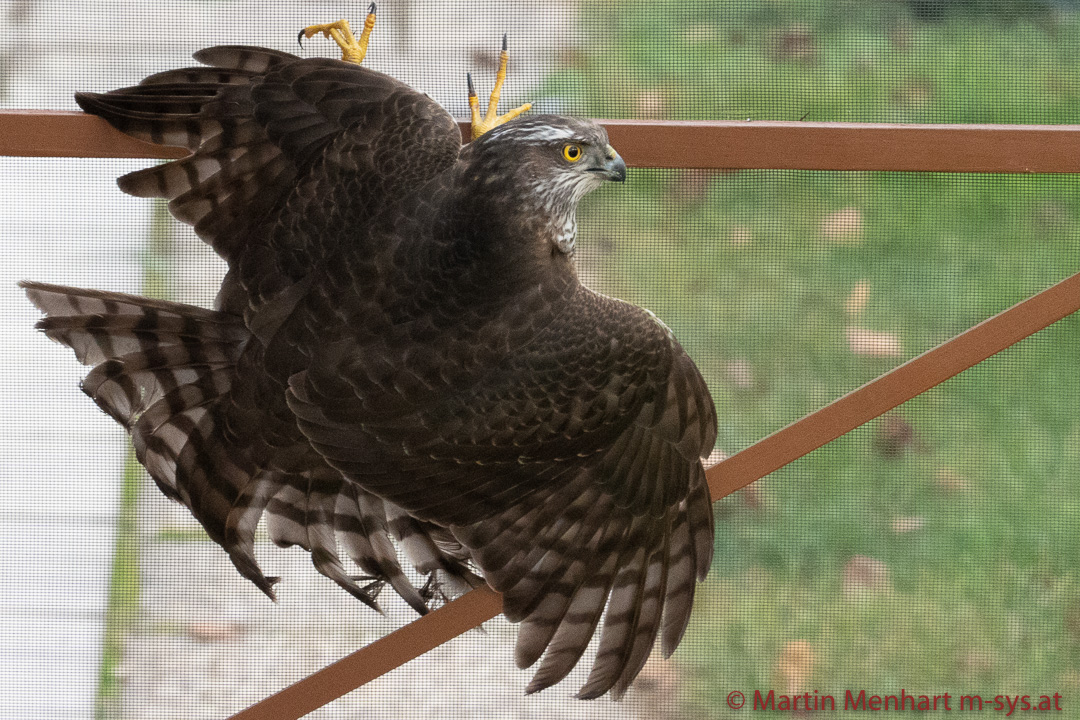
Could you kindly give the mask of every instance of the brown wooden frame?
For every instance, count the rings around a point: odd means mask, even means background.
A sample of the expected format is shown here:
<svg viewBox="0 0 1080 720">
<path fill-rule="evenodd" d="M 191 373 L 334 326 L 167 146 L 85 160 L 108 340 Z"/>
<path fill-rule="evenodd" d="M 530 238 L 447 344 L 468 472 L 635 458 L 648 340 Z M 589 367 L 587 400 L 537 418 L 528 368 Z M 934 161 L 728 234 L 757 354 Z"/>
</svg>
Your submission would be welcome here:
<svg viewBox="0 0 1080 720">
<path fill-rule="evenodd" d="M 1080 172 L 1080 126 L 920 125 L 766 122 L 661 122 L 603 121 L 615 146 L 631 166 L 661 168 L 729 168 L 1030 173 Z M 1080 276 L 1079 272 L 911 360 L 710 468 L 707 473 L 714 501 L 745 486 L 1080 309 Z M 244 720 L 294 720 L 497 615 L 502 610 L 499 595 L 485 588 L 474 590 L 231 717 Z M 150 145 L 124 136 L 99 119 L 76 112 L 0 111 L 0 155 L 31 157 L 115 157 L 175 158 L 185 156 L 185 150 Z M 463 136 L 467 138 L 468 123 L 462 123 Z"/>
<path fill-rule="evenodd" d="M 630 166 L 653 168 L 847 170 L 1026 173 L 1068 173 L 1080 171 L 1080 125 L 917 125 L 752 121 L 651 121 L 605 120 L 610 139 Z M 76 111 L 0 111 L 0 156 L 144 158 L 174 159 L 185 156 L 187 150 L 153 145 L 118 133 L 102 120 Z M 468 121 L 460 122 L 464 140 L 469 138 Z"/>
</svg>

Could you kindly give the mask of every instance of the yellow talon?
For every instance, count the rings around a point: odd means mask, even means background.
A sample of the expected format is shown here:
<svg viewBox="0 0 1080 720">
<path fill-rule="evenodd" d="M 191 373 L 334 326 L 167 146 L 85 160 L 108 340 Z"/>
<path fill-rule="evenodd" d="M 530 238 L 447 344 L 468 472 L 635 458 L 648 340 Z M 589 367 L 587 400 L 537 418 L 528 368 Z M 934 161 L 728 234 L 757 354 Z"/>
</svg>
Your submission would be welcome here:
<svg viewBox="0 0 1080 720">
<path fill-rule="evenodd" d="M 505 80 L 508 60 L 507 39 L 504 34 L 500 58 L 500 62 L 495 84 L 490 96 L 487 110 L 484 116 L 480 116 L 479 101 L 472 81 L 471 74 L 467 74 L 469 101 L 471 113 L 471 122 L 472 140 L 476 139 L 493 128 L 503 124 L 517 117 L 531 108 L 531 103 L 527 103 L 519 107 L 513 109 L 502 115 L 498 115 L 498 107 L 502 86 Z"/>
<path fill-rule="evenodd" d="M 334 41 L 342 51 L 342 60 L 358 64 L 362 63 L 366 54 L 371 33 L 375 24 L 376 14 L 376 3 L 371 3 L 359 40 L 355 38 L 347 20 L 340 20 L 333 23 L 308 26 L 300 32 L 300 37 L 309 39 L 315 35 L 320 33 Z"/>
</svg>

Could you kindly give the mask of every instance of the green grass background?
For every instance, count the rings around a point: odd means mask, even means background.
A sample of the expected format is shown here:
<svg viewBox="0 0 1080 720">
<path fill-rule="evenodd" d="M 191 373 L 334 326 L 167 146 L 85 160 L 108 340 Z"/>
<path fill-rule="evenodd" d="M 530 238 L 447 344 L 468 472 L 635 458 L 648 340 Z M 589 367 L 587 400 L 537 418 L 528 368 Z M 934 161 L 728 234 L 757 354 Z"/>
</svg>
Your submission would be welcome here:
<svg viewBox="0 0 1080 720">
<path fill-rule="evenodd" d="M 894 454 L 884 451 L 882 422 L 871 423 L 769 477 L 755 491 L 718 502 L 717 557 L 676 666 L 682 700 L 697 717 L 738 717 L 723 703 L 728 692 L 792 688 L 842 696 L 844 689 L 889 693 L 1063 694 L 1066 716 L 1080 716 L 1080 320 L 1071 317 L 901 407 L 896 414 L 914 433 Z M 648 306 L 669 324 L 705 373 L 720 413 L 719 447 L 730 454 L 1080 268 L 1080 202 L 1074 177 L 753 171 L 726 173 L 633 170 L 627 185 L 598 193 L 584 208 L 580 266 L 594 288 Z M 733 118 L 908 122 L 1080 123 L 1080 19 L 1066 12 L 962 13 L 937 22 L 917 22 L 901 3 L 791 2 L 696 3 L 636 1 L 586 3 L 581 27 L 591 32 L 585 49 L 551 76 L 544 92 L 598 117 Z M 903 348 L 899 356 L 873 357 L 852 352 L 846 339 L 851 326 L 892 336 Z M 881 562 L 887 579 L 867 589 L 845 578 L 845 566 L 861 555 Z M 864 309 L 855 315 L 845 304 L 859 282 L 870 288 Z M 857 219 L 858 231 L 836 234 L 826 226 L 837 213 Z"/>
</svg>

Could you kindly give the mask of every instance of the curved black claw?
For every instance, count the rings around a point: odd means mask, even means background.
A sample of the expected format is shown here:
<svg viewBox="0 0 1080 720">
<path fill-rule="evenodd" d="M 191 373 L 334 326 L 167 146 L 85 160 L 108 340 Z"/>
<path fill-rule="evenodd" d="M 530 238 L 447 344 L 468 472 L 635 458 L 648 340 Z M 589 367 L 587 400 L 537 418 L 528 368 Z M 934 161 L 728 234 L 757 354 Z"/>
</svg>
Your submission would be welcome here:
<svg viewBox="0 0 1080 720">
<path fill-rule="evenodd" d="M 439 590 L 440 585 L 435 576 L 435 572 L 430 572 L 424 585 L 419 591 L 421 598 L 427 602 L 434 600 Z"/>
<path fill-rule="evenodd" d="M 368 10 L 368 14 L 375 14 L 376 12 L 376 3 L 372 2 L 369 6 Z"/>
<path fill-rule="evenodd" d="M 420 596 L 428 603 L 439 601 L 439 604 L 445 604 L 450 602 L 450 598 L 443 589 L 444 582 L 436 576 L 438 571 L 436 570 L 430 573 L 424 585 L 419 591 Z"/>
<path fill-rule="evenodd" d="M 507 51 L 507 35 L 505 32 L 502 38 L 502 46 L 501 48 L 503 52 Z"/>
<path fill-rule="evenodd" d="M 380 579 L 369 576 L 352 576 L 355 582 L 371 581 L 360 589 L 362 592 L 375 602 L 386 584 L 385 580 Z"/>
<path fill-rule="evenodd" d="M 302 40 L 305 33 L 305 29 L 301 29 L 298 34 L 297 39 L 298 44 L 301 49 L 303 48 L 302 44 Z"/>
<path fill-rule="evenodd" d="M 471 75 L 471 72 L 467 72 L 467 81 L 468 93 L 469 97 L 475 97 L 476 93 L 475 89 Z"/>
</svg>

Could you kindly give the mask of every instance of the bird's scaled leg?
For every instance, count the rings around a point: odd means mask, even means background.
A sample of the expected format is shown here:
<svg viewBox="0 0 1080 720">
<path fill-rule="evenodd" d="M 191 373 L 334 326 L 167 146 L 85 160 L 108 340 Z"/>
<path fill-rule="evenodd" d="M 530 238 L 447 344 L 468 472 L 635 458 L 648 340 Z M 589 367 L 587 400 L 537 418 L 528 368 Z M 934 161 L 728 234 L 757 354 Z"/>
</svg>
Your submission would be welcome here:
<svg viewBox="0 0 1080 720">
<path fill-rule="evenodd" d="M 507 43 L 507 38 L 504 33 L 500 57 L 500 61 L 495 84 L 490 96 L 486 113 L 481 117 L 479 107 L 479 101 L 472 81 L 471 74 L 467 74 L 468 90 L 471 118 L 472 139 L 474 140 L 493 128 L 503 124 L 525 112 L 531 108 L 531 103 L 527 103 L 519 107 L 515 108 L 500 116 L 498 114 L 498 107 L 502 86 L 505 80 L 508 60 Z"/>
<path fill-rule="evenodd" d="M 333 23 L 308 26 L 299 32 L 298 41 L 303 38 L 310 38 L 320 33 L 334 41 L 342 51 L 342 60 L 355 63 L 361 64 L 366 54 L 371 33 L 375 24 L 376 14 L 376 5 L 373 1 L 369 7 L 369 11 L 364 23 L 364 27 L 359 39 L 355 38 L 347 20 L 340 20 Z"/>
</svg>

